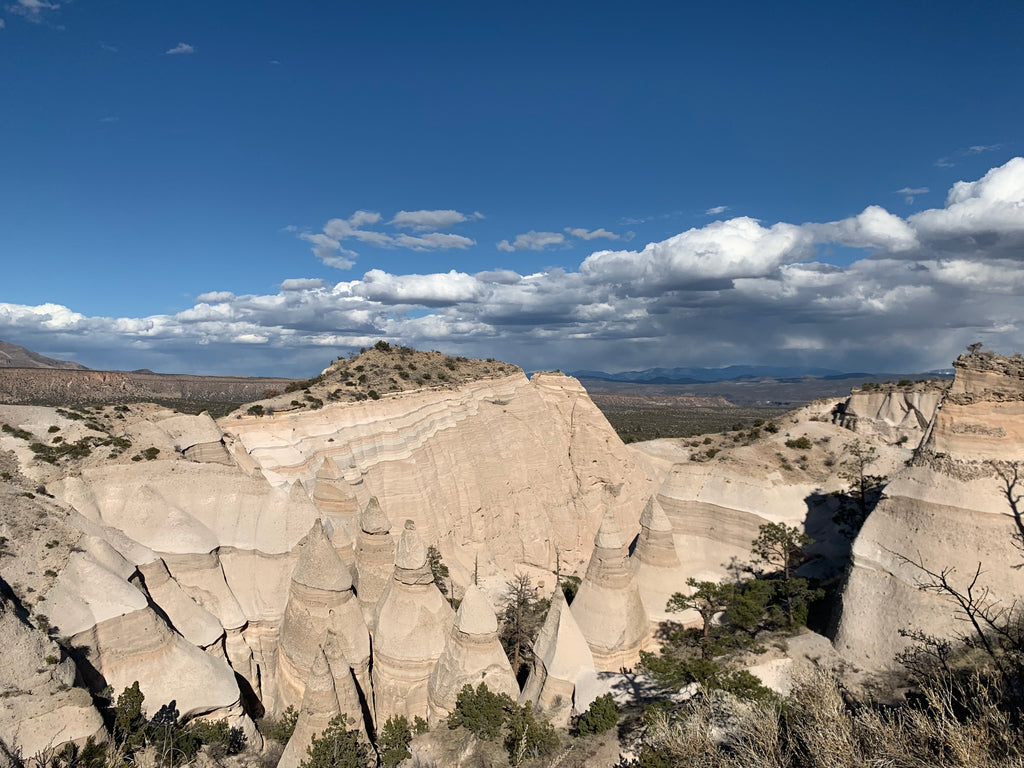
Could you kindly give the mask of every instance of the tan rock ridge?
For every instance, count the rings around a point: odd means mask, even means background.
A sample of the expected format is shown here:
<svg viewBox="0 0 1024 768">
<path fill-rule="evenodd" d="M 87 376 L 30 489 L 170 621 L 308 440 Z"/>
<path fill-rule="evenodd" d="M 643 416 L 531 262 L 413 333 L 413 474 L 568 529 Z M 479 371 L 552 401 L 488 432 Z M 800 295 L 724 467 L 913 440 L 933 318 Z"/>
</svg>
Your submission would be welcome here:
<svg viewBox="0 0 1024 768">
<path fill-rule="evenodd" d="M 536 374 L 531 381 L 511 367 L 493 366 L 490 378 L 453 377 L 443 387 L 385 394 L 377 400 L 333 401 L 260 418 L 243 411 L 218 422 L 149 405 L 56 411 L 40 407 L 2 406 L 4 419 L 17 427 L 0 435 L 0 469 L 24 487 L 46 486 L 32 512 L 54 518 L 62 556 L 40 558 L 58 576 L 32 576 L 37 608 L 92 666 L 83 672 L 90 687 L 124 689 L 137 679 L 153 707 L 174 699 L 182 713 L 227 717 L 259 739 L 243 712 L 237 676 L 271 714 L 303 704 L 321 652 L 328 658 L 338 708 L 370 726 L 395 714 L 425 717 L 449 710 L 462 683 L 485 679 L 492 688 L 518 692 L 494 633 L 494 611 L 474 586 L 458 619 L 433 582 L 426 556 L 428 542 L 443 552 L 458 594 L 469 587 L 476 557 L 483 577 L 496 582 L 519 566 L 536 571 L 554 566 L 556 550 L 567 568 L 579 569 L 590 556 L 608 489 L 614 489 L 616 522 L 633 530 L 656 473 L 624 447 L 576 380 L 557 374 Z M 55 434 L 65 441 L 93 435 L 95 451 L 51 464 L 36 459 L 28 444 Z M 29 574 L 29 543 L 45 555 L 43 533 L 18 541 L 16 574 Z M 554 621 L 553 638 L 576 624 L 567 611 Z M 413 520 L 396 544 L 388 518 Z M 553 650 L 549 659 L 558 669 L 570 663 Z M 368 617 L 375 634 L 372 679 Z"/>
<path fill-rule="evenodd" d="M 575 379 L 555 374 L 537 374 L 530 380 L 519 374 L 466 383 L 455 389 L 409 391 L 353 403 L 327 403 L 321 408 L 258 417 L 239 414 L 219 422 L 240 465 L 258 467 L 275 485 L 300 481 L 321 504 L 343 503 L 344 490 L 355 495 L 361 509 L 375 495 L 393 519 L 413 519 L 428 542 L 446 545 L 455 582 L 467 586 L 474 556 L 479 555 L 482 565 L 510 573 L 520 561 L 553 570 L 557 548 L 567 569 L 581 568 L 589 555 L 592 538 L 598 526 L 602 487 L 622 484 L 624 525 L 635 525 L 652 476 L 625 447 Z M 323 469 L 328 459 L 345 472 L 342 481 L 336 468 Z"/>
<path fill-rule="evenodd" d="M 1020 467 L 1024 422 L 1024 360 L 977 353 L 960 357 L 954 364 L 957 373 L 948 396 L 939 406 L 913 463 L 896 474 L 885 489 L 885 496 L 868 519 L 854 545 L 852 569 L 842 597 L 842 615 L 834 642 L 839 652 L 870 669 L 885 669 L 909 641 L 897 632 L 908 627 L 944 638 L 964 631 L 949 600 L 917 588 L 928 576 L 907 561 L 907 557 L 936 572 L 951 568 L 950 580 L 957 587 L 964 590 L 980 565 L 983 571 L 978 588 L 989 589 L 989 599 L 1009 605 L 1019 598 L 1019 551 L 1012 540 L 1015 531 L 1006 494 L 1015 492 L 1014 469 Z"/>
</svg>

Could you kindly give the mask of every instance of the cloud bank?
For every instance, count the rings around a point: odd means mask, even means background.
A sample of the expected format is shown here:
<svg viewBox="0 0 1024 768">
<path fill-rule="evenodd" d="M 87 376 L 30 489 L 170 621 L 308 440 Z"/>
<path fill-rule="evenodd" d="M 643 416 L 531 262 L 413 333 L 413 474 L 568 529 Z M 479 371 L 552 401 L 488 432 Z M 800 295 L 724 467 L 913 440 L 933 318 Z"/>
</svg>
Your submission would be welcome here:
<svg viewBox="0 0 1024 768">
<path fill-rule="evenodd" d="M 49 354 L 70 351 L 86 365 L 178 371 L 310 375 L 335 356 L 383 338 L 418 347 L 510 360 L 528 367 L 623 369 L 672 364 L 717 365 L 744 362 L 825 365 L 842 369 L 908 372 L 946 366 L 968 343 L 979 341 L 1006 353 L 1024 349 L 1021 302 L 1024 291 L 1024 158 L 1015 158 L 974 181 L 960 181 L 950 189 L 943 206 L 902 218 L 875 204 L 838 222 L 770 223 L 743 217 L 709 223 L 635 250 L 599 250 L 584 258 L 575 271 L 554 269 L 527 275 L 505 268 L 472 274 L 456 271 L 400 275 L 373 268 L 357 279 L 332 283 L 317 279 L 288 278 L 273 295 L 240 295 L 212 290 L 183 312 L 137 318 L 88 317 L 62 305 L 0 304 L 0 338 Z M 384 226 L 379 212 L 358 211 L 345 219 L 331 219 L 321 232 L 298 235 L 338 259 L 346 259 L 344 243 L 372 243 L 388 247 L 461 248 L 460 236 L 435 230 L 456 223 L 455 211 L 398 212 Z M 531 231 L 519 245 L 558 246 L 566 234 Z M 828 253 L 836 246 L 858 249 L 861 256 L 848 263 L 830 263 Z"/>
<path fill-rule="evenodd" d="M 312 244 L 313 254 L 327 266 L 345 270 L 353 267 L 359 253 L 343 245 L 344 241 L 353 241 L 379 248 L 400 248 L 418 251 L 465 249 L 477 244 L 471 238 L 461 235 L 436 231 L 459 223 L 482 219 L 483 215 L 477 212 L 468 214 L 453 210 L 436 210 L 398 211 L 386 224 L 382 224 L 383 217 L 379 212 L 358 210 L 347 218 L 331 218 L 319 233 L 299 232 L 293 226 L 288 229 L 298 232 L 298 237 Z M 395 230 L 411 229 L 415 234 Z M 380 227 L 389 227 L 390 232 Z"/>
</svg>

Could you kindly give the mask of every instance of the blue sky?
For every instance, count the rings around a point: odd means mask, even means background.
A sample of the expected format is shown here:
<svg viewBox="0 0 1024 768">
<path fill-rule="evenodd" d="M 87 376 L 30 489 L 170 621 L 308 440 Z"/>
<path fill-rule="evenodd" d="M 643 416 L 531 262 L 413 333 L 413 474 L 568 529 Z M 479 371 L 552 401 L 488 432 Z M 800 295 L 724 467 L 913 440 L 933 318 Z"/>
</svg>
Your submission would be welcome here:
<svg viewBox="0 0 1024 768">
<path fill-rule="evenodd" d="M 1020 295 L 1024 289 L 1024 98 L 1024 5 L 1018 2 L 790 3 L 343 3 L 123 2 L 16 0 L 0 5 L 0 338 L 95 367 L 206 373 L 309 375 L 338 355 L 378 339 L 544 368 L 617 370 L 655 366 L 766 363 L 907 371 L 943 367 L 972 340 L 1006 353 L 1024 349 Z"/>
</svg>

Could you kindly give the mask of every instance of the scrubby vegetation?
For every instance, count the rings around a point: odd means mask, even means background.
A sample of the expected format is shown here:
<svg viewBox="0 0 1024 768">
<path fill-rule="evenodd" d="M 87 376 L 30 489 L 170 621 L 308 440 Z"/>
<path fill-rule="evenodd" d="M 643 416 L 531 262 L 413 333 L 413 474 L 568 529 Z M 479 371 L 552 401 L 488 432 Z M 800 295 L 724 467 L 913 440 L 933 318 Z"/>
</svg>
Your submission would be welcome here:
<svg viewBox="0 0 1024 768">
<path fill-rule="evenodd" d="M 544 719 L 536 714 L 530 704 L 519 706 L 506 694 L 496 694 L 490 691 L 483 682 L 475 689 L 466 684 L 458 695 L 455 711 L 448 717 L 448 727 L 452 729 L 464 727 L 481 740 L 492 741 L 504 735 L 504 743 L 511 766 L 519 766 L 527 759 L 551 754 L 559 748 L 558 737 L 553 727 Z"/>
<path fill-rule="evenodd" d="M 30 758 L 23 757 L 16 748 L 0 740 L 0 754 L 12 768 L 122 768 L 143 764 L 167 768 L 191 763 L 202 748 L 214 760 L 241 753 L 248 745 L 241 728 L 231 728 L 225 720 L 213 721 L 195 720 L 183 722 L 174 700 L 162 706 L 148 719 L 145 714 L 144 697 L 137 680 L 122 692 L 106 711 L 113 740 L 108 744 L 98 744 L 90 737 L 83 747 L 72 744 L 65 744 L 60 751 L 48 750 Z"/>
<path fill-rule="evenodd" d="M 723 583 L 687 579 L 688 593 L 675 593 L 665 606 L 669 613 L 691 610 L 700 615 L 701 627 L 692 629 L 669 623 L 661 627 L 662 648 L 659 653 L 641 652 L 641 666 L 667 691 L 675 691 L 688 684 L 695 684 L 711 690 L 722 690 L 741 698 L 759 701 L 771 699 L 774 695 L 746 670 L 736 668 L 730 657 L 739 649 L 756 649 L 767 634 L 796 632 L 806 623 L 810 603 L 822 595 L 807 579 L 795 575 L 795 568 L 804 558 L 811 539 L 797 529 L 780 523 L 762 525 L 751 549 L 752 559 L 749 564 L 737 564 L 733 569 L 733 578 Z"/>
</svg>

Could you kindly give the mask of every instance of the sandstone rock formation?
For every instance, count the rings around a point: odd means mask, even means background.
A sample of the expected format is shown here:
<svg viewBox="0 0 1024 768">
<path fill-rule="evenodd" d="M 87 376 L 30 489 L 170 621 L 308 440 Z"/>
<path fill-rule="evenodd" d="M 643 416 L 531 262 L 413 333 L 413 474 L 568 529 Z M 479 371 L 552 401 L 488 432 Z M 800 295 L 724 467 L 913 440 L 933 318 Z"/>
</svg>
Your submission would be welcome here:
<svg viewBox="0 0 1024 768">
<path fill-rule="evenodd" d="M 570 609 L 592 652 L 596 668 L 600 671 L 615 671 L 636 664 L 649 635 L 648 617 L 634 572 L 628 562 L 628 544 L 613 514 L 608 511 L 595 538 L 595 545 L 586 574 Z"/>
<path fill-rule="evenodd" d="M 17 606 L 1 594 L 9 591 L 9 586 L 0 579 L 0 678 L 0 741 L 9 748 L 20 750 L 22 755 L 31 756 L 52 745 L 70 741 L 82 743 L 91 736 L 105 741 L 105 729 L 102 718 L 85 689 L 72 687 L 76 677 L 76 667 L 70 659 L 64 658 L 57 644 L 18 616 Z"/>
<path fill-rule="evenodd" d="M 264 698 L 265 706 L 277 712 L 301 702 L 305 683 L 313 663 L 321 651 L 321 643 L 328 632 L 333 633 L 355 675 L 364 696 L 370 698 L 369 679 L 370 641 L 359 604 L 353 592 L 351 574 L 328 539 L 320 521 L 316 519 L 309 534 L 300 544 L 299 558 L 292 576 L 288 600 L 280 630 L 278 662 L 276 673 L 276 696 Z"/>
<path fill-rule="evenodd" d="M 443 652 L 454 621 L 454 612 L 437 588 L 427 562 L 427 548 L 412 521 L 408 521 L 398 543 L 393 577 L 386 587 L 378 605 L 375 624 L 372 678 L 376 722 L 382 723 L 394 715 L 403 715 L 411 720 L 417 716 L 427 719 L 428 714 L 428 682 L 434 667 Z"/>
<path fill-rule="evenodd" d="M 323 649 L 319 647 L 305 682 L 298 719 L 294 731 L 285 748 L 278 763 L 278 768 L 296 768 L 307 755 L 307 750 L 314 738 L 320 735 L 328 726 L 331 720 L 341 712 L 332 671 Z"/>
<path fill-rule="evenodd" d="M 534 645 L 534 663 L 520 697 L 520 704 L 529 701 L 550 713 L 554 721 L 567 724 L 575 703 L 575 688 L 580 681 L 595 674 L 595 663 L 586 639 L 577 624 L 560 587 L 556 585 L 547 616 Z"/>
<path fill-rule="evenodd" d="M 492 693 L 509 695 L 514 701 L 520 693 L 511 665 L 498 639 L 498 625 L 494 610 L 482 589 L 472 584 L 466 590 L 444 649 L 431 674 L 428 685 L 429 721 L 435 723 L 445 718 L 455 709 L 457 696 L 465 684 L 476 688 L 482 681 Z"/>
<path fill-rule="evenodd" d="M 41 616 L 44 611 L 80 663 L 78 679 L 96 691 L 110 685 L 116 693 L 138 679 L 149 708 L 175 700 L 182 714 L 226 717 L 259 741 L 241 706 L 257 699 L 271 714 L 303 703 L 322 652 L 327 658 L 338 709 L 355 717 L 428 716 L 431 673 L 436 717 L 451 707 L 462 681 L 486 680 L 491 687 L 516 693 L 507 662 L 493 637 L 493 610 L 473 587 L 456 629 L 454 613 L 433 582 L 426 560 L 426 542 L 439 547 L 461 592 L 478 556 L 483 576 L 497 583 L 517 565 L 540 570 L 554 566 L 556 550 L 569 571 L 586 563 L 605 503 L 605 488 L 617 489 L 616 522 L 635 530 L 638 513 L 659 474 L 624 447 L 576 381 L 557 374 L 522 375 L 500 365 L 501 376 L 435 389 L 412 390 L 360 402 L 341 402 L 259 417 L 245 409 L 219 422 L 150 405 L 72 411 L 0 405 L 0 421 L 16 425 L 0 434 L 0 495 L 19 511 L 29 489 L 47 489 L 30 511 L 62 532 L 43 549 L 46 533 L 29 531 L 4 569 L 18 574 Z M 575 624 L 568 610 L 553 613 L 547 662 L 558 672 L 572 666 L 569 641 L 553 646 Z M 81 443 L 82 451 L 38 456 L 31 443 Z M 396 548 L 385 512 L 415 521 Z M 45 577 L 28 564 L 33 552 L 47 570 Z M 375 633 L 371 687 L 369 628 Z"/>
<path fill-rule="evenodd" d="M 892 478 L 881 501 L 862 529 L 853 547 L 853 567 L 842 598 L 842 614 L 834 644 L 840 652 L 872 670 L 888 668 L 895 654 L 909 642 L 897 634 L 900 628 L 912 628 L 945 637 L 964 630 L 949 599 L 917 588 L 930 578 L 907 559 L 936 572 L 951 568 L 950 580 L 958 589 L 965 589 L 980 565 L 983 571 L 976 589 L 989 588 L 989 598 L 1008 606 L 1022 595 L 1016 566 L 1020 561 L 1011 500 L 1020 496 L 1021 441 L 1024 436 L 1024 360 L 981 354 L 964 355 L 955 362 L 956 376 L 950 392 L 940 404 L 923 443 L 912 464 Z"/>
<path fill-rule="evenodd" d="M 910 443 L 916 447 L 934 415 L 945 389 L 932 383 L 908 389 L 903 388 L 888 390 L 856 390 L 836 408 L 836 419 L 839 424 L 860 434 L 878 437 L 890 443 Z"/>
<path fill-rule="evenodd" d="M 372 632 L 378 602 L 394 572 L 395 554 L 395 542 L 390 533 L 391 523 L 375 497 L 371 497 L 359 519 L 359 530 L 355 554 L 355 569 L 354 582 L 365 619 Z"/>
<path fill-rule="evenodd" d="M 653 495 L 648 501 L 640 517 L 640 530 L 633 553 L 630 557 L 630 563 L 634 571 L 644 605 L 651 620 L 656 622 L 670 619 L 664 608 L 672 594 L 684 590 L 686 580 L 675 545 L 673 526 L 657 498 Z"/>
<path fill-rule="evenodd" d="M 427 541 L 445 545 L 454 582 L 467 586 L 475 555 L 483 570 L 511 572 L 520 561 L 553 570 L 556 548 L 566 569 L 581 568 L 588 558 L 605 486 L 622 484 L 621 524 L 632 527 L 649 491 L 650 474 L 626 448 L 576 380 L 557 374 L 537 374 L 529 380 L 519 374 L 468 383 L 456 389 L 421 390 L 384 396 L 379 399 L 257 417 L 231 418 L 221 421 L 230 450 L 242 466 L 258 467 L 273 484 L 301 482 L 318 497 L 316 486 L 340 481 L 318 474 L 327 458 L 354 475 L 344 480 L 362 508 L 375 495 L 393 519 L 413 519 Z"/>
</svg>

